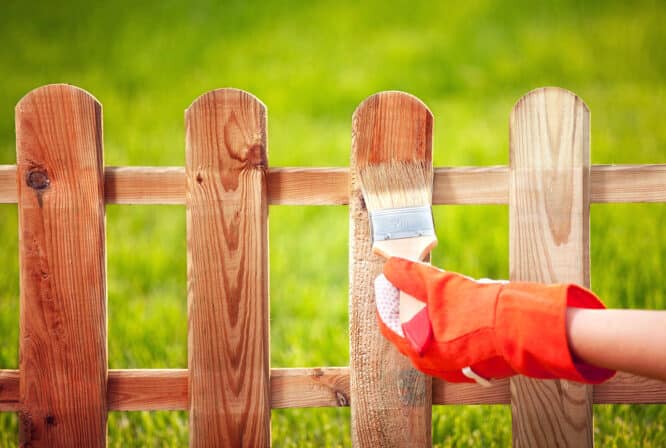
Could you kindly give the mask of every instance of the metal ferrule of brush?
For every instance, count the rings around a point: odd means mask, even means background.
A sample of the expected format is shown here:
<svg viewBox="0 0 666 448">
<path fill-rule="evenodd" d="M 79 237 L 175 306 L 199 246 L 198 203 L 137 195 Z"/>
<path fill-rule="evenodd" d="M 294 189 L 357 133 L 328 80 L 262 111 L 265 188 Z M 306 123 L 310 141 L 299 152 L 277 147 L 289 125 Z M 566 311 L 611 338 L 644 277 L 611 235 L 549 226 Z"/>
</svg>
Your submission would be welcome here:
<svg viewBox="0 0 666 448">
<path fill-rule="evenodd" d="M 432 212 L 431 206 L 423 206 L 421 207 L 414 207 L 387 209 L 371 212 L 370 215 L 373 242 L 378 241 L 408 238 L 423 236 L 435 236 Z"/>
</svg>

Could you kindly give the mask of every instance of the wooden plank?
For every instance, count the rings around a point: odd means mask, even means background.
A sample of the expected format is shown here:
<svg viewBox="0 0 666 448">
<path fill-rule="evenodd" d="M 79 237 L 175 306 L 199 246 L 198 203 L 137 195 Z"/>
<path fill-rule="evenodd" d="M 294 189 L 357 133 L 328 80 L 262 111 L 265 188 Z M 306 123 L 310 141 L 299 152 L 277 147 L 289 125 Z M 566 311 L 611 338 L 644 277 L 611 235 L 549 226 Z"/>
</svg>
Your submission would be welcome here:
<svg viewBox="0 0 666 448">
<path fill-rule="evenodd" d="M 186 187 L 185 176 L 185 169 L 180 167 L 107 167 L 105 171 L 105 194 L 107 203 L 124 204 L 184 204 Z"/>
<path fill-rule="evenodd" d="M 0 370 L 0 411 L 19 411 L 18 401 L 19 399 L 19 370 Z"/>
<path fill-rule="evenodd" d="M 506 204 L 508 200 L 508 168 L 503 166 L 492 166 L 488 167 L 436 168 L 434 172 L 433 199 L 433 204 Z"/>
<path fill-rule="evenodd" d="M 109 370 L 107 399 L 109 410 L 117 411 L 188 410 L 188 369 L 141 369 L 137 370 Z M 349 406 L 349 369 L 345 367 L 322 367 L 318 368 L 271 368 L 271 408 L 343 407 Z M 666 404 L 666 382 L 645 378 L 619 372 L 615 377 L 603 384 L 594 386 L 594 404 Z M 493 405 L 510 404 L 509 379 L 493 381 L 491 387 L 487 388 L 470 383 L 447 383 L 435 378 L 433 382 L 432 398 L 434 405 Z M 0 412 L 18 411 L 19 370 L 0 370 Z"/>
<path fill-rule="evenodd" d="M 666 382 L 622 372 L 618 372 L 612 379 L 602 384 L 593 386 L 593 402 L 596 404 L 666 404 Z"/>
<path fill-rule="evenodd" d="M 510 278 L 516 281 L 571 282 L 589 286 L 589 196 L 590 160 L 589 111 L 583 101 L 571 92 L 557 88 L 542 88 L 528 93 L 516 105 L 511 115 L 510 130 L 511 179 L 510 184 Z M 568 381 L 541 381 L 523 377 L 511 378 L 513 433 L 514 447 L 593 446 L 593 437 L 591 387 Z"/>
<path fill-rule="evenodd" d="M 17 190 L 16 165 L 0 165 L 0 203 L 17 203 Z"/>
<path fill-rule="evenodd" d="M 509 379 L 492 380 L 490 387 L 483 387 L 475 383 L 453 383 L 447 382 L 437 379 L 433 379 L 433 404 L 463 405 L 492 404 L 510 404 Z"/>
<path fill-rule="evenodd" d="M 666 164 L 655 164 L 651 165 L 598 165 L 592 166 L 591 175 L 591 203 L 626 203 L 649 202 L 666 202 Z"/>
<path fill-rule="evenodd" d="M 188 409 L 188 369 L 118 369 L 120 370 L 109 370 L 107 402 L 110 410 L 121 411 L 184 410 Z"/>
<path fill-rule="evenodd" d="M 332 407 L 349 406 L 350 401 L 349 388 L 349 369 L 345 367 L 326 367 L 307 369 L 298 368 L 284 369 L 271 369 L 271 408 L 280 408 L 321 407 L 321 406 Z"/>
<path fill-rule="evenodd" d="M 349 170 L 345 168 L 276 168 L 269 171 L 268 181 L 269 203 L 273 205 L 343 205 L 349 202 Z"/>
<path fill-rule="evenodd" d="M 96 99 L 83 90 L 67 85 L 50 85 L 30 92 L 16 105 L 20 280 L 20 319 L 19 358 L 20 374 L 19 441 L 22 446 L 40 447 L 77 446 L 104 446 L 106 442 L 106 396 L 107 374 L 105 246 L 105 223 L 102 139 L 102 109 Z"/>
<path fill-rule="evenodd" d="M 190 445 L 195 446 L 270 446 L 270 405 L 269 384 L 267 215 L 268 207 L 266 185 L 266 110 L 264 105 L 252 95 L 236 89 L 220 89 L 205 94 L 197 99 L 186 112 L 186 147 L 188 266 L 188 302 L 189 320 L 188 349 L 190 376 Z"/>
<path fill-rule="evenodd" d="M 349 201 L 349 170 L 345 168 L 271 168 L 268 172 L 268 199 L 270 205 L 347 205 Z M 107 204 L 185 204 L 185 169 L 180 167 L 105 167 L 105 194 Z M 615 203 L 666 202 L 666 165 L 593 165 L 591 173 L 591 202 L 596 203 Z M 435 168 L 434 179 L 433 204 L 508 204 L 509 169 L 505 166 L 488 166 L 484 167 L 445 167 Z M 16 203 L 16 165 L 0 165 L 0 203 Z"/>
<path fill-rule="evenodd" d="M 350 232 L 350 369 L 352 443 L 356 446 L 380 447 L 389 446 L 431 446 L 431 383 L 430 378 L 413 369 L 408 359 L 400 354 L 380 333 L 377 325 L 373 281 L 381 271 L 384 259 L 372 254 L 367 210 L 362 197 L 356 166 L 361 158 L 378 160 L 381 154 L 399 154 L 412 151 L 428 155 L 427 160 L 431 160 L 432 126 L 432 115 L 425 105 L 415 97 L 399 92 L 383 92 L 367 98 L 355 111 L 353 118 L 351 170 Z"/>
</svg>

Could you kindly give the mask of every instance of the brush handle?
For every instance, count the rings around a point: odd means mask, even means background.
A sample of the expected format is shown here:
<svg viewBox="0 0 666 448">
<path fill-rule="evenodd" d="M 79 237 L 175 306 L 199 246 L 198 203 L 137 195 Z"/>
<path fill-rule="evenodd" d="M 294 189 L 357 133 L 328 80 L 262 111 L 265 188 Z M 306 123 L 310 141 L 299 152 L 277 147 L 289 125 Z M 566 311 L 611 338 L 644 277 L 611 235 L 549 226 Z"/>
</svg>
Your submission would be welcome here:
<svg viewBox="0 0 666 448">
<path fill-rule="evenodd" d="M 421 261 L 426 258 L 431 251 L 437 244 L 437 238 L 434 236 L 423 236 L 419 237 L 379 241 L 373 242 L 373 253 L 388 258 L 395 256 L 417 261 Z M 425 303 L 400 290 L 400 320 L 402 324 L 408 322 L 426 306 Z"/>
<path fill-rule="evenodd" d="M 415 261 L 421 261 L 426 258 L 431 251 L 437 244 L 437 238 L 434 236 L 422 236 L 418 237 L 378 241 L 374 241 L 372 249 L 374 253 L 388 259 L 394 256 L 404 258 Z"/>
</svg>

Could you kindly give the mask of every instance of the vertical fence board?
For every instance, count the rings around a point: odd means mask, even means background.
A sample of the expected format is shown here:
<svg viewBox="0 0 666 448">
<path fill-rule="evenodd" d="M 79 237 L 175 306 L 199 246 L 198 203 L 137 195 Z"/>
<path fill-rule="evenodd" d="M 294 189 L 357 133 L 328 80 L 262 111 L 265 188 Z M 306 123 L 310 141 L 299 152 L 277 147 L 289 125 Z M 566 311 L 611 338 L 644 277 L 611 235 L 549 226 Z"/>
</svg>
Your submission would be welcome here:
<svg viewBox="0 0 666 448">
<path fill-rule="evenodd" d="M 395 156 L 397 161 L 404 153 L 408 159 L 417 151 L 430 155 L 432 138 L 432 115 L 425 105 L 416 98 L 401 92 L 384 92 L 372 96 L 359 106 L 354 115 L 351 167 L 350 230 L 350 372 L 352 427 L 352 441 L 354 446 L 375 447 L 414 446 L 431 446 L 431 379 L 411 367 L 409 360 L 401 355 L 382 337 L 377 326 L 373 282 L 382 269 L 384 259 L 372 254 L 368 217 L 360 189 L 356 163 L 360 154 L 374 152 L 378 160 L 387 155 Z"/>
<path fill-rule="evenodd" d="M 66 85 L 50 85 L 32 91 L 17 104 L 16 117 L 20 276 L 20 344 L 19 441 L 22 447 L 104 446 L 106 442 L 106 393 L 107 371 L 105 250 L 105 224 L 101 105 L 84 90 Z"/>
<path fill-rule="evenodd" d="M 515 105 L 510 122 L 511 139 L 510 146 L 510 267 L 512 280 L 551 282 L 572 282 L 589 286 L 589 213 L 590 145 L 589 112 L 583 101 L 571 92 L 557 88 L 543 88 L 528 93 Z M 568 381 L 541 381 L 520 377 L 511 379 L 511 394 L 514 446 L 522 447 L 573 446 L 593 446 L 591 387 Z"/>
<path fill-rule="evenodd" d="M 220 89 L 206 94 L 197 99 L 186 112 L 186 146 L 188 270 L 188 313 L 189 317 L 188 358 L 190 373 L 190 446 L 268 446 L 270 442 L 270 400 L 269 389 L 267 197 L 266 184 L 266 109 L 261 102 L 248 93 L 233 89 Z"/>
</svg>

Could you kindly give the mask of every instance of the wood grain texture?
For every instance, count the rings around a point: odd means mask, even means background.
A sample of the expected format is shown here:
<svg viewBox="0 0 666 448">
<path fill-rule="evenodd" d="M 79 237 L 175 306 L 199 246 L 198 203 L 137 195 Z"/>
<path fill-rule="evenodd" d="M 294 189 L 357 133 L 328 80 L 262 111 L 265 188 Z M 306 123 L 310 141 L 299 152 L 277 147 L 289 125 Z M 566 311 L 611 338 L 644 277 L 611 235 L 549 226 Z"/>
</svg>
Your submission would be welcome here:
<svg viewBox="0 0 666 448">
<path fill-rule="evenodd" d="M 140 369 L 136 370 L 109 370 L 107 399 L 109 410 L 117 411 L 188 410 L 188 369 Z M 271 368 L 271 405 L 272 409 L 281 408 L 341 407 L 350 406 L 349 367 L 322 367 L 318 368 Z M 594 386 L 593 404 L 666 404 L 666 382 L 645 378 L 619 372 L 614 378 L 601 385 Z M 493 405 L 510 404 L 509 379 L 493 381 L 491 387 L 487 388 L 471 383 L 449 383 L 433 378 L 432 405 L 473 405 L 482 404 Z M 18 411 L 19 370 L 0 370 L 0 412 Z"/>
<path fill-rule="evenodd" d="M 273 205 L 343 205 L 349 203 L 349 170 L 345 168 L 276 168 L 269 170 L 268 181 L 268 187 L 269 203 Z"/>
<path fill-rule="evenodd" d="M 506 204 L 508 200 L 508 168 L 504 166 L 490 166 L 486 167 L 470 167 L 436 168 L 434 172 L 433 199 L 433 204 Z"/>
<path fill-rule="evenodd" d="M 612 379 L 602 384 L 593 386 L 593 400 L 594 404 L 666 404 L 666 382 L 648 378 L 646 378 L 623 372 L 618 372 Z"/>
<path fill-rule="evenodd" d="M 18 194 L 17 189 L 18 188 L 16 175 L 17 169 L 16 165 L 0 165 L 0 203 L 17 203 Z"/>
<path fill-rule="evenodd" d="M 19 411 L 19 370 L 0 370 L 0 411 Z"/>
<path fill-rule="evenodd" d="M 408 359 L 404 357 L 383 338 L 377 326 L 373 281 L 381 271 L 384 260 L 373 254 L 367 212 L 361 193 L 357 170 L 359 163 L 374 163 L 391 158 L 398 160 L 402 158 L 412 159 L 414 154 L 422 154 L 424 160 L 431 160 L 432 115 L 425 105 L 413 96 L 398 92 L 384 92 L 369 97 L 356 110 L 353 117 L 351 171 L 350 218 L 350 371 L 352 444 L 361 447 L 431 446 L 431 379 L 413 369 Z"/>
<path fill-rule="evenodd" d="M 271 408 L 291 408 L 327 406 L 332 407 L 349 406 L 350 400 L 349 371 L 348 367 L 325 367 L 306 369 L 299 368 L 285 369 L 271 369 Z"/>
<path fill-rule="evenodd" d="M 528 93 L 515 106 L 510 119 L 510 278 L 515 281 L 570 282 L 588 286 L 590 278 L 589 237 L 590 122 L 588 109 L 580 98 L 568 91 L 557 88 L 543 88 Z M 592 403 L 592 387 L 568 381 L 541 381 L 523 377 L 517 377 L 510 380 L 514 447 L 593 446 Z"/>
<path fill-rule="evenodd" d="M 124 204 L 184 204 L 186 187 L 185 169 L 180 167 L 107 167 L 105 171 L 105 195 L 107 203 Z"/>
<path fill-rule="evenodd" d="M 268 264 L 266 168 L 267 164 L 266 137 L 266 108 L 260 101 L 248 93 L 233 89 L 219 89 L 205 94 L 195 101 L 186 112 L 187 237 L 188 241 L 188 306 L 189 318 L 188 351 L 190 375 L 190 446 L 270 446 L 270 422 L 268 312 Z"/>
<path fill-rule="evenodd" d="M 100 104 L 87 92 L 69 85 L 50 85 L 30 92 L 16 105 L 20 281 L 20 314 L 19 361 L 20 371 L 19 444 L 27 447 L 104 446 L 106 442 L 106 396 L 107 374 L 105 246 L 105 223 L 102 138 L 102 113 Z"/>
<path fill-rule="evenodd" d="M 348 168 L 302 167 L 268 169 L 268 199 L 270 205 L 347 205 L 349 201 L 349 172 Z M 177 167 L 107 167 L 105 171 L 105 195 L 107 204 L 185 204 L 185 168 Z M 666 164 L 648 165 L 594 165 L 591 169 L 591 202 L 596 203 L 653 203 L 666 202 Z M 445 167 L 435 168 L 434 177 L 433 204 L 508 204 L 509 170 L 507 166 L 486 166 L 482 167 Z M 0 203 L 16 203 L 16 165 L 0 165 Z"/>
<path fill-rule="evenodd" d="M 433 404 L 463 405 L 490 404 L 510 404 L 510 398 L 509 379 L 491 380 L 491 386 L 487 387 L 480 386 L 476 383 L 453 383 L 447 382 L 437 379 L 433 379 Z"/>
<path fill-rule="evenodd" d="M 591 171 L 591 203 L 626 203 L 649 202 L 666 202 L 666 164 L 651 164 L 649 165 L 593 165 Z"/>
<path fill-rule="evenodd" d="M 188 410 L 188 369 L 119 369 L 109 371 L 107 401 L 110 410 L 120 411 Z"/>
</svg>

